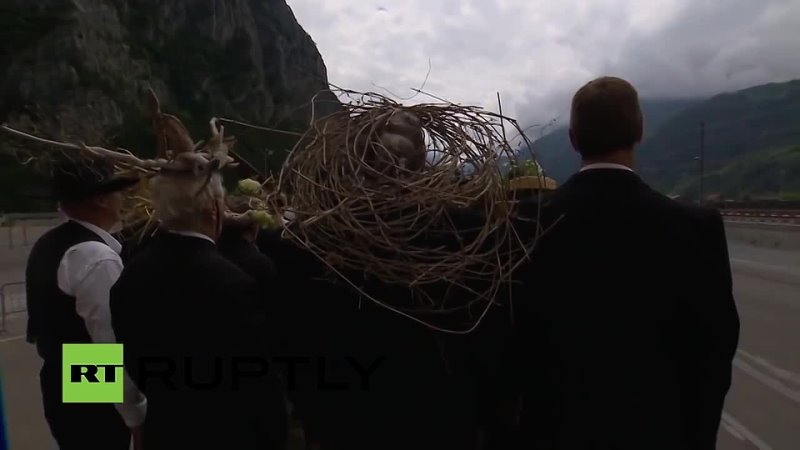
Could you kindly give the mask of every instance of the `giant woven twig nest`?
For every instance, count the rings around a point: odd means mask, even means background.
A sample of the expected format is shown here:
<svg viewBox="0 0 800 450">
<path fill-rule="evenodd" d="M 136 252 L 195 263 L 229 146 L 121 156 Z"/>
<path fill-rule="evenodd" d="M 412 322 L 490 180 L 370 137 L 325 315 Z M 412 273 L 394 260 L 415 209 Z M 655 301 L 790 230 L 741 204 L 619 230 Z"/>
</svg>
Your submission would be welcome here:
<svg viewBox="0 0 800 450">
<path fill-rule="evenodd" d="M 468 311 L 473 322 L 464 331 L 470 331 L 507 285 L 512 272 L 535 242 L 520 239 L 514 230 L 507 201 L 508 186 L 499 162 L 502 157 L 513 158 L 511 147 L 505 137 L 505 126 L 523 136 L 515 121 L 479 108 L 444 103 L 403 106 L 382 96 L 361 94 L 360 100 L 346 105 L 344 110 L 314 123 L 286 160 L 279 181 L 279 191 L 288 193 L 296 221 L 285 228 L 284 235 L 314 253 L 342 280 L 376 303 L 430 325 L 435 314 Z M 364 276 L 411 289 L 414 301 L 392 303 L 392 299 L 378 298 L 365 288 Z M 481 219 L 463 219 L 471 212 Z"/>
</svg>

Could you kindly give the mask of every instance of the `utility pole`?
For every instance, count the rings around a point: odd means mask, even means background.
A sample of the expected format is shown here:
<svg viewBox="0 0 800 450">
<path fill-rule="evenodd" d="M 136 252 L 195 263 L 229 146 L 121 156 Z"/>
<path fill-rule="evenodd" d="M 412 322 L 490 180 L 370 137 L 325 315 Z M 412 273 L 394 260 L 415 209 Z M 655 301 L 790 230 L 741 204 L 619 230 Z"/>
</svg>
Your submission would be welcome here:
<svg viewBox="0 0 800 450">
<path fill-rule="evenodd" d="M 700 126 L 700 143 L 699 166 L 699 204 L 703 204 L 704 194 L 704 158 L 705 130 L 705 126 L 704 121 L 701 121 Z"/>
</svg>

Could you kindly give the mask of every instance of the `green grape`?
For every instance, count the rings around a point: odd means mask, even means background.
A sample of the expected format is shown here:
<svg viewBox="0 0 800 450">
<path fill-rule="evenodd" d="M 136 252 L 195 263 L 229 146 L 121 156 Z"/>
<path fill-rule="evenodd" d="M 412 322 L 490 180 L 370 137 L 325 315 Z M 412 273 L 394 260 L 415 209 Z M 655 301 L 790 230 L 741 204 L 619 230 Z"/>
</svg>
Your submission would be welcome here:
<svg viewBox="0 0 800 450">
<path fill-rule="evenodd" d="M 250 179 L 244 179 L 239 181 L 238 186 L 239 191 L 244 195 L 251 196 L 256 196 L 260 194 L 261 189 L 261 185 L 257 181 Z"/>
<path fill-rule="evenodd" d="M 267 211 L 261 210 L 256 210 L 254 211 L 250 211 L 251 218 L 259 225 L 263 228 L 273 228 L 275 225 L 275 221 L 273 217 Z"/>
<path fill-rule="evenodd" d="M 524 171 L 526 176 L 534 176 L 538 175 L 538 166 L 535 161 L 531 160 L 527 160 L 529 161 L 526 161 Z"/>
</svg>

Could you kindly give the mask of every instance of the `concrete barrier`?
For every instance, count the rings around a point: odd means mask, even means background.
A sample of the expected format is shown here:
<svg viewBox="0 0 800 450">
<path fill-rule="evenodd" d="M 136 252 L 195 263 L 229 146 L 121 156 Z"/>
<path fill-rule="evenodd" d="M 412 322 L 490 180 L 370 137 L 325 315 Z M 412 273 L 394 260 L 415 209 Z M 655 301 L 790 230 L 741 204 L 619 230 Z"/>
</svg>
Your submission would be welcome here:
<svg viewBox="0 0 800 450">
<path fill-rule="evenodd" d="M 9 213 L 2 216 L 2 219 L 10 222 L 28 220 L 51 220 L 60 218 L 62 216 L 57 212 L 48 212 L 44 213 Z"/>
<path fill-rule="evenodd" d="M 728 240 L 734 242 L 741 242 L 760 247 L 781 249 L 786 250 L 800 250 L 800 225 L 785 224 L 751 223 L 736 221 L 726 221 L 726 232 Z"/>
<path fill-rule="evenodd" d="M 6 331 L 7 327 L 7 317 L 12 314 L 23 312 L 27 310 L 25 286 L 25 282 L 13 282 L 4 284 L 0 286 L 0 332 Z"/>
<path fill-rule="evenodd" d="M 35 231 L 29 234 L 29 230 L 36 230 L 48 228 L 58 225 L 63 219 L 61 215 L 57 213 L 11 213 L 0 216 L 0 227 L 5 228 L 3 235 L 0 239 L 0 245 L 9 249 L 22 246 L 23 247 L 31 245 L 42 233 Z"/>
</svg>

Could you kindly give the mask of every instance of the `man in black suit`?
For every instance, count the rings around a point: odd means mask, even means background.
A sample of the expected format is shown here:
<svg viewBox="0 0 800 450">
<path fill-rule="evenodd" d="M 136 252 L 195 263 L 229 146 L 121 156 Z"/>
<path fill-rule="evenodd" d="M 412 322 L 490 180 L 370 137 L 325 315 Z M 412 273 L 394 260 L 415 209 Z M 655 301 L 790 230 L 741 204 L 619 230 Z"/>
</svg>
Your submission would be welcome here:
<svg viewBox="0 0 800 450">
<path fill-rule="evenodd" d="M 254 279 L 260 286 L 265 298 L 271 297 L 276 284 L 276 274 L 274 265 L 270 257 L 259 251 L 255 241 L 262 227 L 253 220 L 246 216 L 227 219 L 217 240 L 217 245 L 221 254 Z M 244 214 L 250 209 L 247 203 L 235 201 L 239 199 L 228 197 L 228 209 L 235 213 Z"/>
<path fill-rule="evenodd" d="M 570 139 L 582 158 L 582 169 L 557 190 L 543 205 L 540 221 L 545 228 L 554 225 L 540 241 L 529 264 L 518 272 L 525 290 L 515 301 L 520 346 L 524 352 L 522 433 L 525 448 L 570 449 L 714 449 L 724 400 L 731 383 L 731 365 L 738 342 L 739 323 L 731 287 L 731 274 L 722 219 L 716 211 L 680 205 L 648 187 L 633 170 L 635 150 L 643 136 L 643 119 L 636 90 L 625 80 L 607 77 L 590 82 L 575 94 L 571 108 Z"/>
<path fill-rule="evenodd" d="M 219 253 L 215 243 L 223 222 L 224 194 L 219 173 L 209 180 L 166 175 L 157 176 L 152 183 L 152 200 L 162 228 L 149 244 L 131 259 L 111 292 L 112 321 L 119 340 L 124 345 L 125 365 L 149 400 L 148 414 L 144 426 L 144 441 L 147 449 L 200 448 L 277 449 L 284 447 L 286 436 L 286 411 L 282 395 L 273 377 L 263 376 L 270 354 L 266 310 L 258 284 Z M 234 376 L 234 369 L 248 375 Z"/>
<path fill-rule="evenodd" d="M 297 419 L 303 423 L 307 440 L 315 443 L 321 449 L 417 449 L 458 450 L 475 448 L 480 405 L 489 404 L 488 398 L 495 390 L 488 388 L 478 391 L 476 379 L 484 380 L 484 372 L 474 367 L 488 360 L 475 361 L 471 337 L 436 332 L 378 305 L 326 274 L 326 265 L 310 252 L 281 237 L 279 231 L 265 230 L 258 237 L 259 248 L 275 261 L 282 299 L 287 299 L 281 312 L 285 328 L 281 333 L 290 355 L 324 358 L 323 376 L 327 383 L 345 383 L 348 387 L 332 388 L 321 385 L 314 376 L 297 376 L 288 391 Z M 456 237 L 457 230 L 465 242 L 470 242 L 483 223 L 483 218 L 464 211 L 451 211 L 450 220 L 443 220 L 436 231 L 432 229 L 420 236 L 414 245 L 435 247 L 463 245 Z M 368 280 L 362 273 L 346 273 L 348 277 L 374 298 L 396 305 L 411 303 L 411 289 L 372 278 Z M 444 281 L 439 285 L 430 287 L 433 298 L 441 299 L 458 295 L 468 295 Z M 475 317 L 441 318 L 441 314 L 431 314 L 423 319 L 444 327 L 464 328 L 465 324 L 456 321 Z M 369 376 L 363 379 L 357 370 L 365 371 Z"/>
</svg>

